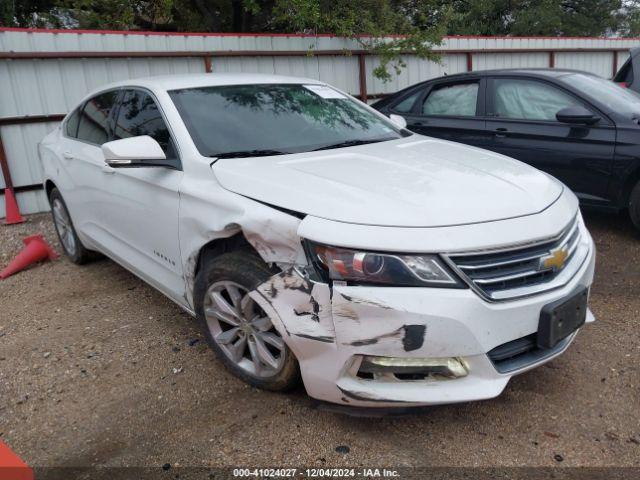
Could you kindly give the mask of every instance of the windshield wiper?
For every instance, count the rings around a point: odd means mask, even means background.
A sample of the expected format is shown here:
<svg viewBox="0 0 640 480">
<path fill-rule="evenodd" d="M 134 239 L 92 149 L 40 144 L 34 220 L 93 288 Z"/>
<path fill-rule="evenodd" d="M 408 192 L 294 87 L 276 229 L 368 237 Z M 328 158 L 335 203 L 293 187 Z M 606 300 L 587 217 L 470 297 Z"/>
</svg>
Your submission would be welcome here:
<svg viewBox="0 0 640 480">
<path fill-rule="evenodd" d="M 256 149 L 254 150 L 239 151 L 229 152 L 221 152 L 223 153 L 209 155 L 209 157 L 213 157 L 221 159 L 224 158 L 232 158 L 255 157 L 263 156 L 282 155 L 290 153 L 278 150 L 268 149 Z"/>
<path fill-rule="evenodd" d="M 314 151 L 325 150 L 346 147 L 375 143 L 386 141 L 395 139 L 392 136 L 387 138 L 373 139 L 359 139 L 349 140 L 332 144 L 327 145 L 311 150 Z"/>
</svg>

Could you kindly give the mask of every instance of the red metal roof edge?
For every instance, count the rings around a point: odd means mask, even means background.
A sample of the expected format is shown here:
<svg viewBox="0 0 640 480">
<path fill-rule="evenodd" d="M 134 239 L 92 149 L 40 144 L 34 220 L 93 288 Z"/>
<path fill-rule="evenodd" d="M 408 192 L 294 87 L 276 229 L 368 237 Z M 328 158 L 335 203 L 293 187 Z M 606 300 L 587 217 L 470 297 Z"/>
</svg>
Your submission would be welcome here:
<svg viewBox="0 0 640 480">
<path fill-rule="evenodd" d="M 336 38 L 340 36 L 333 34 L 325 33 L 315 34 L 293 33 L 236 33 L 188 32 L 163 32 L 153 31 L 123 30 L 107 30 L 63 29 L 28 28 L 8 27 L 0 27 L 0 32 L 50 33 L 57 34 L 87 34 L 120 35 L 139 35 L 162 36 L 194 36 L 217 37 L 334 37 Z M 640 41 L 640 37 L 590 37 L 568 36 L 564 37 L 542 36 L 499 36 L 477 35 L 446 35 L 444 39 L 506 39 L 510 40 L 517 39 L 565 39 L 598 40 L 618 41 L 623 40 L 635 40 Z M 369 37 L 370 35 L 361 34 L 356 37 Z M 402 35 L 390 35 L 387 37 L 402 37 Z"/>
</svg>

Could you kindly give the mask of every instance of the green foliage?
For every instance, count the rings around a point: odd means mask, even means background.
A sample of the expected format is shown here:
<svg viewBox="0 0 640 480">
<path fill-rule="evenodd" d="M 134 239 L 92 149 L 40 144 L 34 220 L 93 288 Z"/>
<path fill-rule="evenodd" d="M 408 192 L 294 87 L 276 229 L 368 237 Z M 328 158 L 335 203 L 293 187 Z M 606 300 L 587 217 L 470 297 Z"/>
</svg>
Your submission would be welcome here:
<svg viewBox="0 0 640 480">
<path fill-rule="evenodd" d="M 106 29 L 129 30 L 134 24 L 136 7 L 134 3 L 127 0 L 60 0 L 58 6 L 69 14 L 77 23 L 79 28 L 86 29 Z"/>
<path fill-rule="evenodd" d="M 626 2 L 626 6 L 622 15 L 623 20 L 622 22 L 621 35 L 628 37 L 636 37 L 640 36 L 640 1 L 632 1 Z"/>
<path fill-rule="evenodd" d="M 47 13 L 55 8 L 55 0 L 27 0 L 23 1 L 9 0 L 0 0 L 0 26 L 6 26 L 11 27 L 15 26 L 30 27 L 40 27 L 47 25 Z"/>
<path fill-rule="evenodd" d="M 631 3 L 621 0 L 453 0 L 453 2 L 442 0 L 433 0 L 432 4 L 451 5 L 455 12 L 447 28 L 448 34 L 503 35 L 525 36 L 530 35 L 563 36 L 601 36 L 614 34 L 620 31 L 625 21 L 625 5 Z M 638 10 L 638 5 L 630 7 L 629 12 Z"/>
<path fill-rule="evenodd" d="M 444 7 L 434 11 L 429 3 L 411 0 L 360 0 L 356 1 L 344 0 L 276 0 L 274 14 L 276 27 L 285 31 L 312 33 L 322 33 L 327 32 L 356 40 L 363 49 L 371 51 L 379 55 L 380 61 L 373 74 L 386 81 L 392 77 L 387 68 L 391 67 L 398 74 L 405 65 L 401 57 L 401 52 L 410 52 L 424 59 L 439 61 L 439 56 L 431 50 L 431 46 L 440 44 L 450 12 L 450 8 Z"/>
</svg>

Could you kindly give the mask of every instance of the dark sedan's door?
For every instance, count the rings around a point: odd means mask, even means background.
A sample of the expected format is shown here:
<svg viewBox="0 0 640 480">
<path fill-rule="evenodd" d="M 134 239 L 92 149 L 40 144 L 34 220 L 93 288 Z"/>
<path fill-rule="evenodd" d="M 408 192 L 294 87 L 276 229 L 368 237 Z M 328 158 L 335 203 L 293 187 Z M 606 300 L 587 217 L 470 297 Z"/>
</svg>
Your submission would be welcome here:
<svg viewBox="0 0 640 480">
<path fill-rule="evenodd" d="M 486 148 L 520 160 L 548 173 L 559 179 L 575 192 L 584 204 L 608 205 L 607 189 L 610 178 L 616 138 L 615 126 L 586 102 L 552 83 L 537 79 L 501 77 L 490 79 L 487 86 L 487 131 L 494 136 Z M 555 114 L 563 108 L 577 105 L 584 106 L 602 118 L 595 125 L 569 124 L 558 122 Z"/>
<path fill-rule="evenodd" d="M 484 80 L 479 78 L 453 81 L 442 81 L 428 86 L 414 104 L 411 110 L 407 112 L 402 112 L 400 107 L 407 104 L 402 102 L 396 106 L 397 110 L 390 109 L 391 113 L 398 113 L 405 117 L 408 129 L 421 134 L 481 147 L 486 146 L 488 139 L 483 115 L 484 105 Z"/>
</svg>

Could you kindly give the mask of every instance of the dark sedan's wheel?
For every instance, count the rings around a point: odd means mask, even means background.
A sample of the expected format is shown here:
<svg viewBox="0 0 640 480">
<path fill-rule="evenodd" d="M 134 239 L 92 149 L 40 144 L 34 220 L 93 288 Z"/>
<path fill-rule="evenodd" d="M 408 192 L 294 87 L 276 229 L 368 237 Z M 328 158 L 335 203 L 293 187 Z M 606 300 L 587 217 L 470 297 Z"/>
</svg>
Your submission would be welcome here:
<svg viewBox="0 0 640 480">
<path fill-rule="evenodd" d="M 282 391 L 292 388 L 298 383 L 299 373 L 296 359 L 272 324 L 271 319 L 248 294 L 273 274 L 259 258 L 249 252 L 237 251 L 224 254 L 205 262 L 196 277 L 194 291 L 197 317 L 209 344 L 216 354 L 233 373 L 248 383 L 259 388 L 276 391 Z"/>
<path fill-rule="evenodd" d="M 49 199 L 54 223 L 57 235 L 65 253 L 72 262 L 76 264 L 82 264 L 86 263 L 95 257 L 95 252 L 87 249 L 83 246 L 75 230 L 65 203 L 60 193 L 56 187 L 52 189 Z"/>
<path fill-rule="evenodd" d="M 632 221 L 635 227 L 640 231 L 640 182 L 638 182 L 633 189 L 630 196 L 629 203 L 629 213 Z"/>
</svg>

